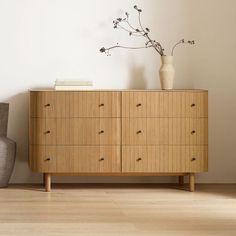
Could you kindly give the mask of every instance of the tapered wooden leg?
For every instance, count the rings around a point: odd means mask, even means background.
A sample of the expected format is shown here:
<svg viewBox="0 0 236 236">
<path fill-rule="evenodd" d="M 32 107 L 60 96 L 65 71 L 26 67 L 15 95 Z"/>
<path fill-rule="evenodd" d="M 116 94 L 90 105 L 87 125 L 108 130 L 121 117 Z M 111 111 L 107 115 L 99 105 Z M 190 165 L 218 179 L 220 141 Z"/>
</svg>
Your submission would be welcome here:
<svg viewBox="0 0 236 236">
<path fill-rule="evenodd" d="M 51 190 L 51 175 L 48 173 L 43 174 L 45 175 L 45 190 L 46 192 L 50 192 Z"/>
<path fill-rule="evenodd" d="M 190 192 L 194 192 L 195 190 L 195 174 L 194 173 L 190 173 L 189 178 L 189 184 Z"/>
<path fill-rule="evenodd" d="M 179 185 L 184 185 L 184 176 L 179 176 Z"/>
</svg>

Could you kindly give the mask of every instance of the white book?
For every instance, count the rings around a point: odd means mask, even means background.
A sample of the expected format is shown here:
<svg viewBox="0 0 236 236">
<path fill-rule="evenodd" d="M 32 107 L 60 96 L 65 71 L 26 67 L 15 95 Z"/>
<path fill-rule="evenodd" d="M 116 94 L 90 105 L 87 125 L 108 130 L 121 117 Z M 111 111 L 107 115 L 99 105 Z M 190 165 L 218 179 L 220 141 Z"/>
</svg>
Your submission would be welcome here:
<svg viewBox="0 0 236 236">
<path fill-rule="evenodd" d="M 66 91 L 70 90 L 71 91 L 86 90 L 92 90 L 93 88 L 93 86 L 71 86 L 73 85 L 67 86 L 59 85 L 55 85 L 55 90 L 60 91 Z"/>
<path fill-rule="evenodd" d="M 55 81 L 55 85 L 58 86 L 93 86 L 93 81 L 79 80 L 60 80 L 58 79 Z"/>
</svg>

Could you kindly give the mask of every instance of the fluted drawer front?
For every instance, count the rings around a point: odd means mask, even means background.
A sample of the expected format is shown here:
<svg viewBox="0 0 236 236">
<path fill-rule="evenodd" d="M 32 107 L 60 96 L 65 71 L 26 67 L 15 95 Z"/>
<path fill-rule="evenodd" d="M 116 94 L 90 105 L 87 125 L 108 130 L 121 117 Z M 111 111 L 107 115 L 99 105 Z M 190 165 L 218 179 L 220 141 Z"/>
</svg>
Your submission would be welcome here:
<svg viewBox="0 0 236 236">
<path fill-rule="evenodd" d="M 30 93 L 30 100 L 31 98 L 30 107 L 30 117 L 51 118 L 62 118 L 85 117 L 120 117 L 120 100 L 121 95 L 120 92 L 101 92 L 97 91 L 91 92 L 89 91 L 67 92 L 51 91 L 45 92 L 35 91 Z"/>
<path fill-rule="evenodd" d="M 121 140 L 120 135 L 120 119 L 116 118 L 59 118 L 55 119 L 53 118 L 47 119 L 35 118 L 31 118 L 30 127 L 30 144 L 47 145 L 119 145 Z"/>
<path fill-rule="evenodd" d="M 122 145 L 141 145 L 139 144 L 146 145 L 147 143 L 147 119 L 143 118 L 122 118 Z"/>
<path fill-rule="evenodd" d="M 208 153 L 207 146 L 168 146 L 165 145 L 161 146 L 122 146 L 122 172 L 141 172 L 148 173 L 155 172 L 160 173 L 177 172 L 198 172 L 207 171 L 208 165 L 207 159 Z"/>
<path fill-rule="evenodd" d="M 161 90 L 117 91 L 30 91 L 29 162 L 31 170 L 47 173 L 106 173 L 119 172 L 130 173 L 134 172 L 153 173 L 189 173 L 207 171 L 208 119 L 208 98 L 207 91 L 201 90 L 177 90 L 165 91 Z"/>
<path fill-rule="evenodd" d="M 142 91 L 122 92 L 122 117 L 208 117 L 208 96 L 207 92 L 203 91 L 195 91 L 157 91 L 147 91 L 149 92 Z"/>
<path fill-rule="evenodd" d="M 121 172 L 121 166 L 120 147 L 114 146 L 55 146 L 44 146 L 30 145 L 30 166 L 33 171 L 56 173 L 106 173 Z"/>
<path fill-rule="evenodd" d="M 120 92 L 74 92 L 70 94 L 70 117 L 121 117 L 120 106 L 121 95 Z"/>
<path fill-rule="evenodd" d="M 125 145 L 206 145 L 208 142 L 208 135 L 207 130 L 208 122 L 207 118 L 122 118 L 122 144 Z"/>
<path fill-rule="evenodd" d="M 69 115 L 70 94 L 71 93 L 65 92 L 43 91 L 31 91 L 30 94 L 30 117 L 38 117 L 42 118 L 51 117 L 68 117 Z"/>
</svg>

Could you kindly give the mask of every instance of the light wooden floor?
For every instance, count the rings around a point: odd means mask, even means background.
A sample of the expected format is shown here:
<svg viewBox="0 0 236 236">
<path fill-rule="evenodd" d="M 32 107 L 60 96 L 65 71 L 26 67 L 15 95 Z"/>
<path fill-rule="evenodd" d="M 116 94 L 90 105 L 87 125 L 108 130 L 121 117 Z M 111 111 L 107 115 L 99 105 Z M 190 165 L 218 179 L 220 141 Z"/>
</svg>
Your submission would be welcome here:
<svg viewBox="0 0 236 236">
<path fill-rule="evenodd" d="M 177 189 L 177 185 L 168 186 L 164 185 L 78 185 L 59 185 L 53 188 L 52 193 L 45 193 L 40 185 L 33 186 L 19 185 L 11 186 L 6 189 L 0 189 L 0 236 L 14 235 L 21 236 L 35 235 L 45 236 L 49 235 L 58 236 L 63 235 L 68 236 L 72 235 L 81 236 L 85 235 L 108 236 L 122 235 L 120 236 L 172 235 L 191 236 L 212 235 L 216 236 L 221 235 L 227 236 L 229 235 L 236 236 L 236 185 L 197 185 L 196 192 L 192 193 L 187 191 Z"/>
</svg>

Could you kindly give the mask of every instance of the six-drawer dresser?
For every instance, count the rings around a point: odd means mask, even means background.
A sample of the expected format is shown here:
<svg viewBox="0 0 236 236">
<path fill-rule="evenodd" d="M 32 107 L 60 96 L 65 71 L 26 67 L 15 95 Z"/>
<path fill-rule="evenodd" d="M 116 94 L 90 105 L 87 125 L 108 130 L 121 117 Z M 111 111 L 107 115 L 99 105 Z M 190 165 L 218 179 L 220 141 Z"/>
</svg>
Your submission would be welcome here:
<svg viewBox="0 0 236 236">
<path fill-rule="evenodd" d="M 39 90 L 30 92 L 29 154 L 29 165 L 32 171 L 43 173 L 46 192 L 51 190 L 51 175 L 92 175 L 115 176 L 156 176 L 160 175 L 179 176 L 179 183 L 183 184 L 185 175 L 189 176 L 190 191 L 194 191 L 195 173 L 208 171 L 208 92 L 204 90 L 172 90 L 168 91 L 158 90 L 87 91 L 68 91 Z"/>
</svg>

